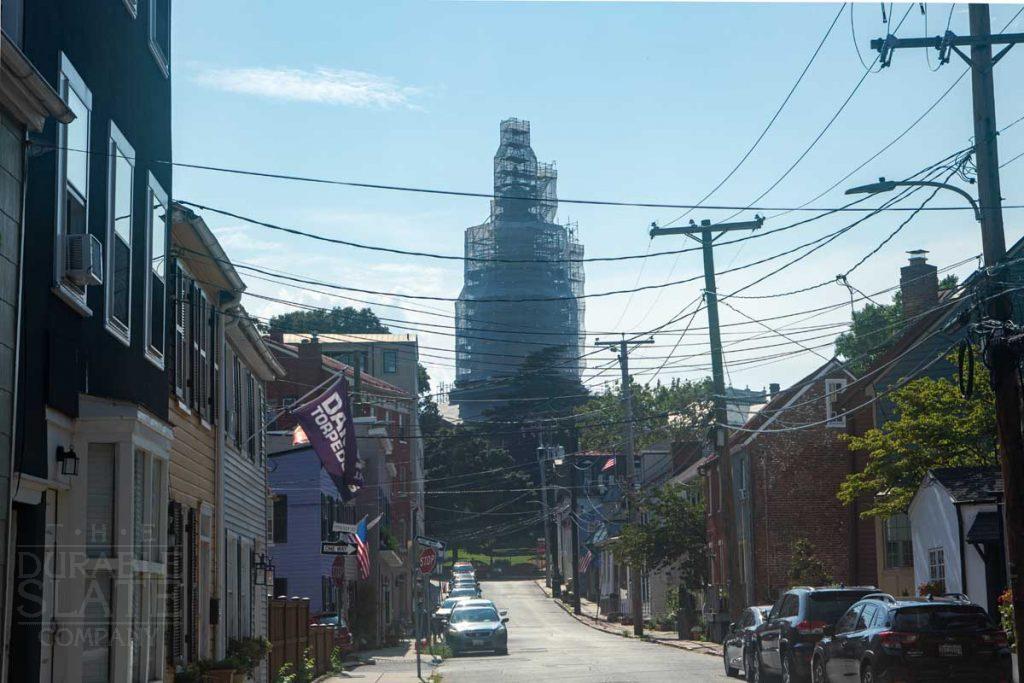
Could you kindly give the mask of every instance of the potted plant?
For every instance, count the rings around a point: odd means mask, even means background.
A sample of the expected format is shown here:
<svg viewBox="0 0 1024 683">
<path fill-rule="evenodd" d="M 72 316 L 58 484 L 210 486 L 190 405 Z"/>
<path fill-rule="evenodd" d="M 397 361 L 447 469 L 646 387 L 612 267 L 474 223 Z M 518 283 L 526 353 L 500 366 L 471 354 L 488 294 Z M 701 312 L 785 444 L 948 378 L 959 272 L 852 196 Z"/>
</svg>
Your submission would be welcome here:
<svg viewBox="0 0 1024 683">
<path fill-rule="evenodd" d="M 271 644 L 269 640 L 263 637 L 248 637 L 237 639 L 230 639 L 227 650 L 228 658 L 237 664 L 237 672 L 243 675 L 243 679 L 251 677 L 255 670 L 271 650 Z"/>
<path fill-rule="evenodd" d="M 245 675 L 242 671 L 244 665 L 237 658 L 227 657 L 223 659 L 209 662 L 202 675 L 202 680 L 211 683 L 244 683 Z"/>
</svg>

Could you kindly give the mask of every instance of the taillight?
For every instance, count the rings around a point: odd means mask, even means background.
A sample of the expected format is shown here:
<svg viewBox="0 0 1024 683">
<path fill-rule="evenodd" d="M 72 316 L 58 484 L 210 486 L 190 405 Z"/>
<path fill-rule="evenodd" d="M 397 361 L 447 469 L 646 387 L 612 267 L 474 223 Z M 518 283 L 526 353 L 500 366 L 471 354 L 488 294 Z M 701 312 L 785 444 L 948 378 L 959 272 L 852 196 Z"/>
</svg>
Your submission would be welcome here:
<svg viewBox="0 0 1024 683">
<path fill-rule="evenodd" d="M 817 621 L 805 620 L 798 623 L 795 628 L 800 635 L 822 635 L 828 624 L 822 621 Z"/>
<path fill-rule="evenodd" d="M 982 633 L 980 637 L 983 643 L 994 645 L 996 647 L 1003 648 L 1008 647 L 1008 641 L 1006 633 L 1001 630 Z"/>
<path fill-rule="evenodd" d="M 893 631 L 884 631 L 879 634 L 880 641 L 883 647 L 896 649 L 916 644 L 918 639 L 918 635 L 914 633 L 910 633 Z"/>
</svg>

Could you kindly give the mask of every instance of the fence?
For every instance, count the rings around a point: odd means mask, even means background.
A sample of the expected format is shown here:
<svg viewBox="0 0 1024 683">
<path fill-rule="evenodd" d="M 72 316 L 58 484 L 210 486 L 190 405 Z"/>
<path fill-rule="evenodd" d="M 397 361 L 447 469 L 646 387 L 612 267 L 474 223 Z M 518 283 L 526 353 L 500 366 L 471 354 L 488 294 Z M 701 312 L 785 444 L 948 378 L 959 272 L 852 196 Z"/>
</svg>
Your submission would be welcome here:
<svg viewBox="0 0 1024 683">
<path fill-rule="evenodd" d="M 269 655 L 270 669 L 270 679 L 274 680 L 281 667 L 290 662 L 297 670 L 302 667 L 303 654 L 308 648 L 314 661 L 315 674 L 326 673 L 330 668 L 330 656 L 334 646 L 335 630 L 334 626 L 309 625 L 309 598 L 272 598 L 269 602 L 269 638 L 273 646 Z"/>
</svg>

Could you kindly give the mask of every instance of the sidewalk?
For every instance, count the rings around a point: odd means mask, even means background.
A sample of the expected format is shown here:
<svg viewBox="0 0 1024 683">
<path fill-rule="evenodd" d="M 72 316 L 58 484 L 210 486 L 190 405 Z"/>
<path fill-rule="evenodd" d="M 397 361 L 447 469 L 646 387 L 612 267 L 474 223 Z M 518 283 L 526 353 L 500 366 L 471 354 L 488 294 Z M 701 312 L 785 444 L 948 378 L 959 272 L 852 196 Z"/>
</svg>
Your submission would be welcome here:
<svg viewBox="0 0 1024 683">
<path fill-rule="evenodd" d="M 432 663 L 432 657 L 424 653 L 421 660 L 421 671 L 422 679 L 416 676 L 416 653 L 413 641 L 407 641 L 402 644 L 394 647 L 357 653 L 358 658 L 368 663 L 355 665 L 349 668 L 350 664 L 346 662 L 346 670 L 343 674 L 329 676 L 319 679 L 317 683 L 344 683 L 348 681 L 357 680 L 376 683 L 414 683 L 418 681 L 427 681 L 433 673 L 436 665 Z"/>
<path fill-rule="evenodd" d="M 644 640 L 697 653 L 717 656 L 721 656 L 721 645 L 709 642 L 678 639 L 676 632 L 645 629 Z M 579 621 L 594 629 L 621 636 L 625 633 L 632 637 L 632 626 L 613 623 L 597 618 L 598 610 L 598 604 L 581 597 L 581 616 L 573 614 L 571 608 L 560 600 L 554 602 L 564 608 L 572 616 Z M 545 586 L 544 579 L 539 579 L 535 582 L 547 597 L 551 598 L 551 589 Z"/>
</svg>

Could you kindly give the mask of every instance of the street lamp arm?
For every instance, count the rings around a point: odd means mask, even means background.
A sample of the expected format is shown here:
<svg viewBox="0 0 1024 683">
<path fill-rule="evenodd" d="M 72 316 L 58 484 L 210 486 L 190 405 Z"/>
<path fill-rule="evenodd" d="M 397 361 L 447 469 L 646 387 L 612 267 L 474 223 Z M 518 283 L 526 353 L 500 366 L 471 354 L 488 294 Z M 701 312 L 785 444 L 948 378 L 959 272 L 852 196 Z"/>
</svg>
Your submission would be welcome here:
<svg viewBox="0 0 1024 683">
<path fill-rule="evenodd" d="M 918 181 L 914 180 L 898 181 L 893 181 L 880 178 L 879 182 L 850 188 L 844 192 L 848 195 L 857 194 L 873 194 L 890 191 L 898 187 L 934 187 L 953 191 L 967 200 L 972 208 L 977 221 L 981 222 L 981 213 L 976 200 L 966 190 L 954 185 L 937 181 Z"/>
</svg>

